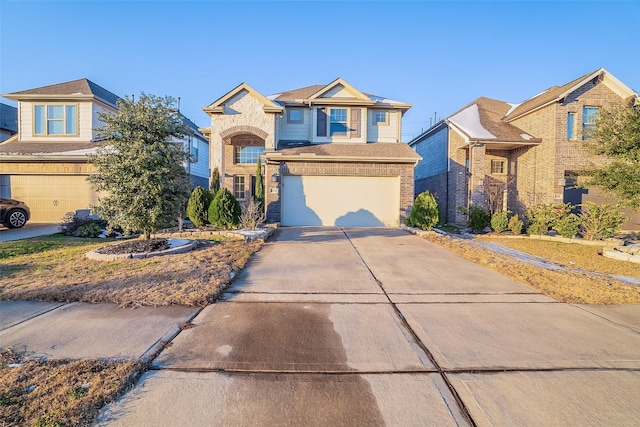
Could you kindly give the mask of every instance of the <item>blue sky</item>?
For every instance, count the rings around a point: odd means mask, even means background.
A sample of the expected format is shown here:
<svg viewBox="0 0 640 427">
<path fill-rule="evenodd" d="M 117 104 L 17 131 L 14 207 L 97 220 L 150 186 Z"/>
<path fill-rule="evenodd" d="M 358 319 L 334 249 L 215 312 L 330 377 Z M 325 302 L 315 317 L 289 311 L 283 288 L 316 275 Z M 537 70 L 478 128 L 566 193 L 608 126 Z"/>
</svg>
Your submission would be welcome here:
<svg viewBox="0 0 640 427">
<path fill-rule="evenodd" d="M 315 84 L 326 84 L 340 76 L 362 91 L 413 104 L 413 108 L 405 115 L 403 133 L 406 141 L 428 127 L 434 115 L 446 117 L 481 95 L 518 103 L 552 86 L 563 84 L 603 66 L 631 88 L 640 91 L 640 0 L 616 1 L 446 1 L 286 1 L 60 1 L 0 0 L 0 93 L 8 93 L 86 77 L 120 96 L 145 93 L 181 97 L 181 111 L 200 126 L 208 126 L 208 118 L 201 109 L 244 81 L 266 95 Z"/>
</svg>

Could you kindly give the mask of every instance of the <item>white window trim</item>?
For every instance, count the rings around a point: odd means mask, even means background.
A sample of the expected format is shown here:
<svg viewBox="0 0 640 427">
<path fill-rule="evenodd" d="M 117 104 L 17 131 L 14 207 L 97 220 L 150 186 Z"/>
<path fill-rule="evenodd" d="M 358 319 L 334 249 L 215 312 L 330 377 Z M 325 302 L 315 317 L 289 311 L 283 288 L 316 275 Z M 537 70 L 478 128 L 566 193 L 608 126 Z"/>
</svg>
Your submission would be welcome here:
<svg viewBox="0 0 640 427">
<path fill-rule="evenodd" d="M 60 102 L 40 103 L 32 103 L 31 111 L 32 109 L 32 135 L 35 137 L 60 137 L 79 136 L 79 103 Z M 62 120 L 64 133 L 52 134 L 48 133 L 48 106 L 58 106 L 58 105 L 63 107 L 63 118 Z M 69 106 L 75 106 L 75 133 L 66 133 L 67 116 L 66 107 Z M 36 133 L 36 106 L 44 106 L 44 123 L 45 133 Z"/>
<path fill-rule="evenodd" d="M 327 122 L 327 137 L 331 139 L 350 139 L 350 126 L 351 112 L 351 108 L 345 107 L 328 107 Z M 344 135 L 331 135 L 331 110 L 346 110 L 346 118 L 344 122 L 347 130 Z M 344 123 L 342 122 L 333 122 L 336 123 Z"/>
</svg>

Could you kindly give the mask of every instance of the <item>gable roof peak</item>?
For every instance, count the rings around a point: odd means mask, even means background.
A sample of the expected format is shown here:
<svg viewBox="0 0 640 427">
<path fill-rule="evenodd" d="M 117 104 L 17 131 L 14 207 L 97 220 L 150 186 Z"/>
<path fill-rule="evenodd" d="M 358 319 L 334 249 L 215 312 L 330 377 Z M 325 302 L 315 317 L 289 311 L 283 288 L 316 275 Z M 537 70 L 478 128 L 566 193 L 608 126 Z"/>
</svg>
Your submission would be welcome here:
<svg viewBox="0 0 640 427">
<path fill-rule="evenodd" d="M 86 78 L 82 78 L 74 80 L 11 93 L 3 96 L 9 99 L 16 101 L 22 99 L 36 98 L 41 96 L 45 98 L 58 97 L 94 97 L 114 106 L 116 106 L 117 100 L 121 98 L 97 84 Z"/>
<path fill-rule="evenodd" d="M 217 114 L 224 113 L 224 104 L 239 94 L 245 91 L 255 98 L 263 104 L 263 109 L 265 112 L 274 113 L 282 112 L 283 107 L 279 105 L 256 90 L 244 81 L 240 84 L 223 96 L 209 105 L 202 109 L 208 114 Z"/>
</svg>

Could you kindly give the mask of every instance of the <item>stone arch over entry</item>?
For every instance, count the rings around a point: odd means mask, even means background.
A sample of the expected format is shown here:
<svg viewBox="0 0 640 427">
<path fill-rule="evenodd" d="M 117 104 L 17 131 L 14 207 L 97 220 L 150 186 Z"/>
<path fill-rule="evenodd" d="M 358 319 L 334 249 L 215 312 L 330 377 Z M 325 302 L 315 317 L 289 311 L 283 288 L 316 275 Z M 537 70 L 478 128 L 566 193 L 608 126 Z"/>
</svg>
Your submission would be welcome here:
<svg viewBox="0 0 640 427">
<path fill-rule="evenodd" d="M 268 133 L 261 129 L 253 126 L 242 125 L 231 127 L 219 133 L 224 142 L 235 136 L 243 134 L 251 134 L 257 136 L 263 140 L 267 140 Z"/>
</svg>

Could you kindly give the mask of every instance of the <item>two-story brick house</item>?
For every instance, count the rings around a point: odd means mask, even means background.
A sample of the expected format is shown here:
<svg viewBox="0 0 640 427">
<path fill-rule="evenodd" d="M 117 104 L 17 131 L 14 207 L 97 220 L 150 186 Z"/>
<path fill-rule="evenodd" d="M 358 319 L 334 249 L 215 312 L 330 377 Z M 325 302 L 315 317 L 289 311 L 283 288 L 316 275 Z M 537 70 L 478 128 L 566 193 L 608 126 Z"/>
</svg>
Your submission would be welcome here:
<svg viewBox="0 0 640 427">
<path fill-rule="evenodd" d="M 211 126 L 201 130 L 210 138 L 211 166 L 219 168 L 222 185 L 230 190 L 241 201 L 251 197 L 254 185 L 257 158 L 262 157 L 264 167 L 267 220 L 289 225 L 397 226 L 410 211 L 413 201 L 413 168 L 420 157 L 401 141 L 402 115 L 411 107 L 407 104 L 364 93 L 339 77 L 327 85 L 316 85 L 265 96 L 244 82 L 203 109 L 211 116 Z"/>
<path fill-rule="evenodd" d="M 434 193 L 448 222 L 462 224 L 467 220 L 457 207 L 475 205 L 492 211 L 506 209 L 521 213 L 527 208 L 540 204 L 571 202 L 580 203 L 585 200 L 599 198 L 597 189 L 577 189 L 575 185 L 580 171 L 590 164 L 603 160 L 589 154 L 583 141 L 589 138 L 589 129 L 593 128 L 599 108 L 610 103 L 631 103 L 638 99 L 638 94 L 617 79 L 605 69 L 599 69 L 561 86 L 555 86 L 519 104 L 515 104 L 483 97 L 477 99 L 415 138 L 408 143 L 424 158 L 415 169 L 416 193 L 428 190 Z M 639 225 L 629 221 L 624 227 L 635 228 Z"/>
<path fill-rule="evenodd" d="M 96 147 L 96 127 L 103 124 L 98 118 L 100 112 L 117 113 L 118 96 L 87 79 L 71 81 L 8 94 L 3 96 L 18 103 L 18 133 L 0 144 L 0 197 L 17 199 L 25 202 L 31 208 L 31 222 L 59 222 L 67 212 L 88 208 L 98 202 L 98 195 L 86 178 L 94 172 L 94 166 L 89 163 L 87 155 L 93 153 Z M 199 157 L 195 162 L 185 165 L 194 184 L 208 184 L 209 162 L 208 141 L 188 119 L 182 118 L 191 130 L 183 143 L 189 144 L 191 152 Z"/>
</svg>

